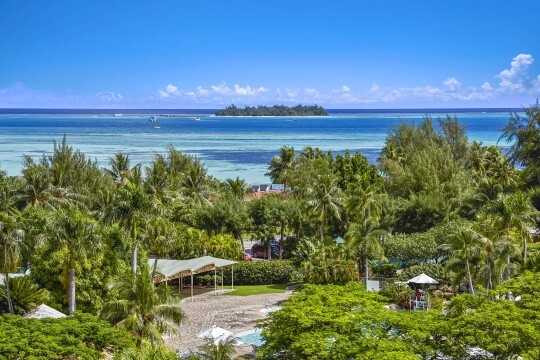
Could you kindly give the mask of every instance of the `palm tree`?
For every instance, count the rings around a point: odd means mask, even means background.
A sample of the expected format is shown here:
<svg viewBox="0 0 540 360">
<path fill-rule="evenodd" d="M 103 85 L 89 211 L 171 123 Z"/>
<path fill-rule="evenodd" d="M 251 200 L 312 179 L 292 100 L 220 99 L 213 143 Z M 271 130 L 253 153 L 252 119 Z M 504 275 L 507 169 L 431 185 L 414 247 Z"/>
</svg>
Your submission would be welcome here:
<svg viewBox="0 0 540 360">
<path fill-rule="evenodd" d="M 294 165 L 294 158 L 295 156 L 294 147 L 289 147 L 285 146 L 279 149 L 279 155 L 276 155 L 270 162 L 268 168 L 268 172 L 264 175 L 270 177 L 274 183 L 282 183 L 286 186 L 289 181 L 289 177 Z"/>
<path fill-rule="evenodd" d="M 366 280 L 368 279 L 369 275 L 368 263 L 369 259 L 374 257 L 380 259 L 384 259 L 384 250 L 380 241 L 381 237 L 387 235 L 386 231 L 378 228 L 378 222 L 373 219 L 369 218 L 360 223 L 353 223 L 347 233 L 346 237 L 349 241 L 349 245 L 357 259 L 358 269 L 360 275 L 364 269 L 364 275 Z"/>
<path fill-rule="evenodd" d="M 46 225 L 46 231 L 51 241 L 51 245 L 68 254 L 64 259 L 63 284 L 67 292 L 69 305 L 69 315 L 73 314 L 76 310 L 75 281 L 75 271 L 79 262 L 89 257 L 99 245 L 100 236 L 98 232 L 98 224 L 92 219 L 80 211 L 72 210 L 67 211 L 61 211 L 54 213 Z"/>
<path fill-rule="evenodd" d="M 308 198 L 308 203 L 312 208 L 313 212 L 318 215 L 319 223 L 319 229 L 321 241 L 324 237 L 324 227 L 329 217 L 333 216 L 334 217 L 340 219 L 340 213 L 343 202 L 341 189 L 337 185 L 338 178 L 332 174 L 324 174 L 316 177 L 311 185 L 307 190 Z"/>
<path fill-rule="evenodd" d="M 113 287 L 112 291 L 118 294 L 117 298 L 107 302 L 103 308 L 102 316 L 116 324 L 116 326 L 124 328 L 136 337 L 137 348 L 141 348 L 144 340 L 148 341 L 153 345 L 163 344 L 162 334 L 173 334 L 177 332 L 176 327 L 184 320 L 184 314 L 179 305 L 179 299 L 172 294 L 167 286 L 153 286 L 153 280 L 147 264 L 143 263 L 135 277 L 135 282 L 132 274 L 126 273 L 119 277 Z"/>
<path fill-rule="evenodd" d="M 110 158 L 109 162 L 111 169 L 105 169 L 108 174 L 114 179 L 120 182 L 124 182 L 128 175 L 131 170 L 130 166 L 130 162 L 129 155 L 121 153 L 116 153 L 113 158 Z"/>
<path fill-rule="evenodd" d="M 146 247 L 151 255 L 155 256 L 154 265 L 152 269 L 152 274 L 155 274 L 158 260 L 167 254 L 174 246 L 176 239 L 176 234 L 174 225 L 165 219 L 156 216 L 149 220 L 144 231 L 146 240 L 145 243 Z"/>
<path fill-rule="evenodd" d="M 232 195 L 235 199 L 243 200 L 250 190 L 244 179 L 240 179 L 239 177 L 236 177 L 236 179 L 229 179 L 231 178 L 226 179 L 224 184 L 226 188 L 228 193 Z"/>
<path fill-rule="evenodd" d="M 199 160 L 195 160 L 183 176 L 181 182 L 181 191 L 186 199 L 196 204 L 209 203 L 208 199 L 212 193 L 208 185 L 207 171 Z"/>
<path fill-rule="evenodd" d="M 443 248 L 451 251 L 453 255 L 465 263 L 465 267 L 469 291 L 473 294 L 475 294 L 471 269 L 473 263 L 479 256 L 482 250 L 482 244 L 477 233 L 473 231 L 471 227 L 464 227 L 460 226 L 456 233 L 449 236 L 449 243 L 441 246 Z"/>
<path fill-rule="evenodd" d="M 9 273 L 15 271 L 21 261 L 24 236 L 24 231 L 20 229 L 14 216 L 6 213 L 0 213 L 0 248 L 1 252 L 0 261 L 0 271 L 5 275 L 6 296 L 8 305 L 8 309 L 11 314 L 14 314 L 14 310 L 12 301 L 10 285 Z"/>
<path fill-rule="evenodd" d="M 522 263 L 526 265 L 528 249 L 528 243 L 532 241 L 532 235 L 529 229 L 536 225 L 536 220 L 540 213 L 533 207 L 530 197 L 522 191 L 518 191 L 510 195 L 501 195 L 486 207 L 485 212 L 490 214 L 495 217 L 498 228 L 509 237 L 516 236 L 522 240 Z"/>
<path fill-rule="evenodd" d="M 211 338 L 207 338 L 202 346 L 198 348 L 206 354 L 205 358 L 212 360 L 233 360 L 235 353 L 236 340 L 233 336 L 229 336 L 225 338 L 215 341 Z"/>
<path fill-rule="evenodd" d="M 140 238 L 139 229 L 145 222 L 147 217 L 152 211 L 152 204 L 149 197 L 145 192 L 143 188 L 142 183 L 138 181 L 138 176 L 136 173 L 135 176 L 128 176 L 126 182 L 117 188 L 113 196 L 113 200 L 111 206 L 107 209 L 109 222 L 118 222 L 125 231 L 132 243 L 132 270 L 135 274 L 137 269 L 138 249 Z"/>
</svg>

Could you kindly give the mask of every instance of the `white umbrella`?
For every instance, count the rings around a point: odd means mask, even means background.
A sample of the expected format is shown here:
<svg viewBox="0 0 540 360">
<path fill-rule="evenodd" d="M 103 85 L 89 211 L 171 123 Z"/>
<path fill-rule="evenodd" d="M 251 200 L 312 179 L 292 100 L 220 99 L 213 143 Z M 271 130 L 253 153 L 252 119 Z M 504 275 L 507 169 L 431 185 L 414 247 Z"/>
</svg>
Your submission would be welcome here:
<svg viewBox="0 0 540 360">
<path fill-rule="evenodd" d="M 432 285 L 437 285 L 440 283 L 434 279 L 423 273 L 409 280 L 406 282 L 416 284 L 420 284 L 425 285 L 423 284 Z"/>
<path fill-rule="evenodd" d="M 228 330 L 215 326 L 213 326 L 203 331 L 202 331 L 196 335 L 199 338 L 206 338 L 213 339 L 213 340 L 216 345 L 221 342 L 230 337 L 234 336 L 232 332 Z"/>
<path fill-rule="evenodd" d="M 29 318 L 36 318 L 40 319 L 45 318 L 62 318 L 67 316 L 61 312 L 54 309 L 44 304 L 38 305 L 35 309 L 28 313 L 24 315 L 24 317 Z"/>
</svg>

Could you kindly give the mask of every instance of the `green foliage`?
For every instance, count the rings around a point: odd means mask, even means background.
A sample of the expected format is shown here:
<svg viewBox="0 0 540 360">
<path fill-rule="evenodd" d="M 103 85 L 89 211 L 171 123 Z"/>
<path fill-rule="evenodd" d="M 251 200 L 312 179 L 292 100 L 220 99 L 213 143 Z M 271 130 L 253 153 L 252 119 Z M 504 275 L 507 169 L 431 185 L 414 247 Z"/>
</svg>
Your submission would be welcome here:
<svg viewBox="0 0 540 360">
<path fill-rule="evenodd" d="M 234 355 L 236 352 L 235 348 L 236 344 L 236 339 L 232 336 L 231 336 L 216 342 L 211 338 L 206 339 L 204 344 L 198 348 L 205 353 L 205 358 L 209 360 L 232 360 Z"/>
<path fill-rule="evenodd" d="M 283 260 L 281 261 L 242 261 L 234 265 L 234 285 L 256 285 L 279 284 L 286 284 L 299 281 L 298 271 L 290 261 Z M 224 270 L 224 284 L 231 285 L 231 267 L 226 267 Z"/>
<path fill-rule="evenodd" d="M 374 277 L 391 278 L 395 277 L 398 268 L 397 264 L 393 263 L 386 263 L 382 264 L 376 264 L 371 266 L 372 276 Z"/>
<path fill-rule="evenodd" d="M 388 192 L 399 204 L 396 216 L 397 220 L 395 230 L 399 232 L 415 232 L 424 231 L 435 225 L 443 222 L 455 215 L 462 205 L 463 201 L 471 195 L 472 183 L 465 169 L 464 160 L 467 150 L 467 140 L 464 129 L 455 118 L 437 119 L 442 130 L 436 131 L 430 118 L 426 117 L 422 123 L 418 125 L 403 123 L 390 134 L 381 153 L 380 162 L 381 169 L 386 176 L 386 185 Z"/>
<path fill-rule="evenodd" d="M 49 303 L 51 299 L 49 292 L 45 289 L 41 289 L 34 283 L 32 281 L 30 277 L 24 276 L 26 277 L 10 278 L 10 287 L 12 300 L 15 314 L 22 315 L 42 303 Z M 0 285 L 0 312 L 6 312 L 10 310 L 7 307 L 7 290 L 5 285 Z"/>
<path fill-rule="evenodd" d="M 403 234 L 398 234 L 387 237 L 383 245 L 386 256 L 393 259 L 408 263 L 419 262 L 423 262 L 436 259 L 442 255 L 442 253 L 438 246 L 434 237 L 428 232 L 423 233 Z"/>
<path fill-rule="evenodd" d="M 123 331 L 112 327 L 105 322 L 91 315 L 80 313 L 73 317 L 68 317 L 60 319 L 30 319 L 7 315 L 0 318 L 0 359 L 4 360 L 27 359 L 41 359 L 45 360 L 54 359 L 101 359 L 103 350 L 115 352 L 127 348 L 133 347 L 134 343 L 131 337 Z"/>
<path fill-rule="evenodd" d="M 221 110 L 217 110 L 215 113 L 216 116 L 328 116 L 328 114 L 323 107 L 316 105 L 298 105 L 291 107 L 283 105 L 275 105 L 271 107 L 265 106 L 251 107 L 246 105 L 244 109 L 238 108 L 234 104 Z"/>
<path fill-rule="evenodd" d="M 138 348 L 142 347 L 143 341 L 147 341 L 154 345 L 162 345 L 163 341 L 162 334 L 176 334 L 178 326 L 184 318 L 184 314 L 179 305 L 179 298 L 165 285 L 155 286 L 148 266 L 143 263 L 136 275 L 127 272 L 117 278 L 109 294 L 109 299 L 105 305 L 101 315 L 113 323 L 134 335 L 136 339 Z"/>
<path fill-rule="evenodd" d="M 525 110 L 526 117 L 520 117 L 516 112 L 512 115 L 507 126 L 503 129 L 504 133 L 502 137 L 512 143 L 511 148 L 511 157 L 513 161 L 521 165 L 524 169 L 524 178 L 528 185 L 532 186 L 536 186 L 540 185 L 540 106 L 538 102 Z"/>
<path fill-rule="evenodd" d="M 144 343 L 141 349 L 131 348 L 125 349 L 124 351 L 116 353 L 114 356 L 114 360 L 146 360 L 150 359 L 155 360 L 178 360 L 178 355 L 171 349 L 166 346 L 162 345 L 155 345 L 147 343 Z"/>
</svg>

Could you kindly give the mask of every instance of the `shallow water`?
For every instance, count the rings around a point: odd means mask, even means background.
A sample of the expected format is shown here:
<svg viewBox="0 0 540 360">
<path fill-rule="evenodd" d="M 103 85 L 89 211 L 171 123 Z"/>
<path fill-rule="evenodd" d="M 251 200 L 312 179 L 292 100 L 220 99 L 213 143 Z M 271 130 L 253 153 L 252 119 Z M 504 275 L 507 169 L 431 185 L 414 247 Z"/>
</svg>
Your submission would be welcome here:
<svg viewBox="0 0 540 360">
<path fill-rule="evenodd" d="M 279 118 L 273 117 L 255 118 L 247 117 L 237 118 L 212 116 L 210 111 L 193 110 L 173 112 L 170 117 L 158 116 L 170 110 L 141 111 L 116 117 L 111 113 L 103 115 L 103 110 L 85 114 L 73 114 L 66 110 L 59 114 L 23 114 L 10 114 L 3 109 L 0 113 L 0 169 L 7 171 L 10 175 L 17 175 L 21 172 L 24 154 L 36 158 L 52 150 L 54 140 L 61 141 L 65 134 L 70 145 L 80 150 L 103 166 L 107 166 L 110 158 L 117 152 L 128 153 L 133 163 L 149 164 L 156 152 L 162 152 L 170 145 L 184 152 L 201 158 L 208 168 L 209 174 L 221 179 L 232 178 L 239 176 L 249 183 L 268 182 L 268 178 L 264 176 L 269 162 L 282 146 L 292 146 L 299 151 L 306 145 L 340 153 L 347 149 L 358 151 L 367 156 L 371 162 L 375 162 L 389 132 L 402 121 L 422 122 L 423 112 L 385 112 L 369 113 L 351 110 L 332 113 L 329 117 L 300 118 L 296 117 Z M 509 112 L 479 112 L 457 112 L 458 119 L 466 126 L 469 139 L 481 141 L 486 145 L 497 144 L 503 127 L 508 123 Z M 159 128 L 155 128 L 148 120 L 150 115 L 157 115 Z M 433 113 L 432 117 L 445 116 L 445 113 Z M 502 141 L 499 146 L 508 146 Z M 194 115 L 201 120 L 193 120 Z"/>
</svg>

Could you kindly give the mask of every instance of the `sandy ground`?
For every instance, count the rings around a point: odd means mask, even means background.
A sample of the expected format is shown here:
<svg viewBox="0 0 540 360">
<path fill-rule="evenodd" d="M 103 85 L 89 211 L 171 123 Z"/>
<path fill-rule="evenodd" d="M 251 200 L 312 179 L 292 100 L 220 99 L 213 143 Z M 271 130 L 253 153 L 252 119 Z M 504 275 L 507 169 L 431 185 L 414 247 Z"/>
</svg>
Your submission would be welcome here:
<svg viewBox="0 0 540 360">
<path fill-rule="evenodd" d="M 276 307 L 287 298 L 293 292 L 289 291 L 284 293 L 247 296 L 237 296 L 221 295 L 219 290 L 217 296 L 213 290 L 194 296 L 193 303 L 189 297 L 182 300 L 181 306 L 187 317 L 179 329 L 179 337 L 165 339 L 166 344 L 176 349 L 181 353 L 197 350 L 198 346 L 202 345 L 205 340 L 197 338 L 196 334 L 214 325 L 231 331 L 235 334 L 245 331 L 254 329 L 258 321 L 267 315 L 260 309 Z M 237 355 L 249 354 L 253 348 L 249 345 L 238 345 L 237 350 Z"/>
</svg>

